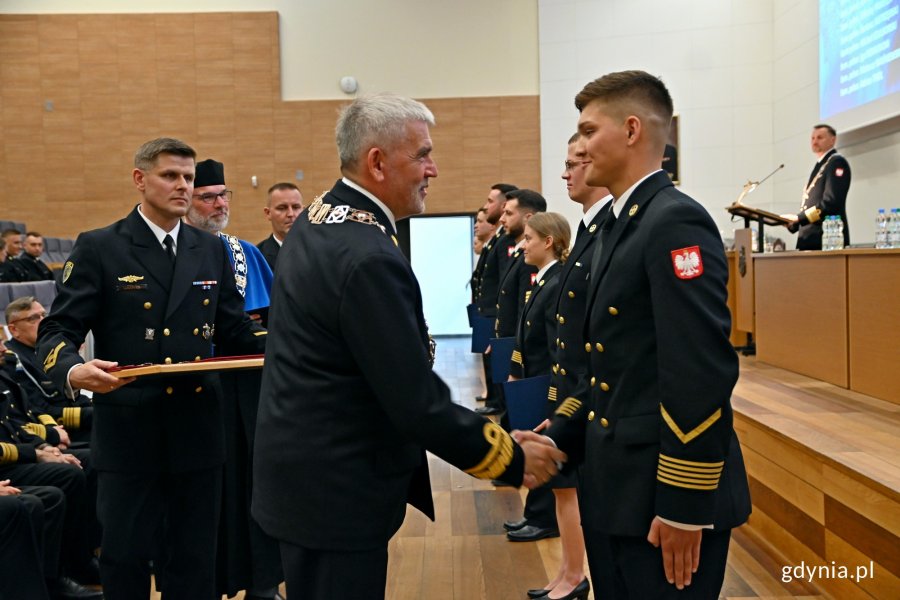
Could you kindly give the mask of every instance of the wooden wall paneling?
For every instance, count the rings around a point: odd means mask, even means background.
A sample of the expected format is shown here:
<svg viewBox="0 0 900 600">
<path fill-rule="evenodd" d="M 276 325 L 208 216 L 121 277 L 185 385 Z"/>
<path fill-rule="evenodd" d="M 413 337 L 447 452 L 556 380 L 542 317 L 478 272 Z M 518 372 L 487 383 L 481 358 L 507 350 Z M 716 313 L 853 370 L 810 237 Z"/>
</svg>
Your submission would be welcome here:
<svg viewBox="0 0 900 600">
<path fill-rule="evenodd" d="M 5 217 L 41 224 L 52 205 L 55 218 L 43 228 L 48 235 L 70 236 L 121 218 L 138 199 L 131 180 L 132 154 L 144 141 L 164 135 L 181 137 L 202 155 L 223 161 L 236 192 L 232 233 L 251 239 L 269 234 L 268 223 L 260 216 L 267 188 L 276 181 L 293 181 L 298 168 L 305 176 L 298 184 L 307 202 L 331 187 L 340 174 L 333 133 L 337 115 L 346 100 L 282 102 L 278 13 L 241 13 L 0 16 L 0 124 L 4 129 L 0 148 L 0 197 Z M 537 189 L 539 184 L 539 103 L 536 97 L 422 99 L 434 109 L 439 125 L 433 130 L 440 176 L 432 182 L 428 213 L 469 212 L 483 204 L 489 185 L 502 180 Z M 44 112 L 44 99 L 53 99 L 58 110 Z M 255 191 L 248 183 L 254 173 L 260 181 Z"/>
<path fill-rule="evenodd" d="M 900 579 L 882 564 L 881 557 L 868 556 L 856 548 L 846 540 L 830 531 L 826 531 L 826 546 L 827 566 L 832 560 L 837 565 L 847 565 L 851 573 L 856 574 L 856 567 L 869 567 L 870 561 L 874 562 L 873 572 L 869 576 L 856 581 L 856 585 L 851 581 L 835 581 L 834 586 L 839 593 L 835 596 L 843 599 L 860 597 L 860 588 L 869 595 L 862 598 L 875 598 L 882 599 L 894 597 L 900 588 Z M 892 551 L 887 555 L 889 559 L 896 556 L 896 551 Z"/>
<path fill-rule="evenodd" d="M 900 323 L 896 317 L 900 312 L 900 251 L 877 255 L 848 256 L 850 389 L 900 404 L 900 377 L 896 368 L 900 361 Z"/>
<path fill-rule="evenodd" d="M 846 256 L 842 254 L 791 254 L 776 256 L 755 255 L 754 264 L 757 356 L 761 361 L 843 387 L 848 387 L 848 359 L 846 273 Z M 814 327 L 815 336 L 803 332 Z"/>
<path fill-rule="evenodd" d="M 535 118 L 539 113 L 539 97 L 501 97 L 500 102 L 501 163 L 502 176 L 514 181 L 520 187 L 541 191 L 540 137 L 539 118 Z"/>
<path fill-rule="evenodd" d="M 783 468 L 768 458 L 748 447 L 743 447 L 743 454 L 746 466 L 760 483 L 787 500 L 809 517 L 821 525 L 825 524 L 825 500 L 822 490 L 814 487 L 793 473 Z"/>
</svg>

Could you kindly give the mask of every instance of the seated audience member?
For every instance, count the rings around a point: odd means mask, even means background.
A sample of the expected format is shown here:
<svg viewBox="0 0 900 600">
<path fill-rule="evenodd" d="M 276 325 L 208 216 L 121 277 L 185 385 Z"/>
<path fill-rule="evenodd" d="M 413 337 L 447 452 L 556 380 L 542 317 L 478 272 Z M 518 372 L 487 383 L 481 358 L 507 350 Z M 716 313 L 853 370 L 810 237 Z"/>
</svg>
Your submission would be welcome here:
<svg viewBox="0 0 900 600">
<path fill-rule="evenodd" d="M 298 187 L 289 182 L 279 182 L 269 188 L 267 206 L 263 208 L 266 219 L 270 222 L 273 233 L 257 245 L 271 268 L 274 271 L 279 251 L 284 240 L 294 221 L 304 208 L 302 195 Z"/>
<path fill-rule="evenodd" d="M 44 308 L 32 295 L 12 300 L 5 310 L 6 323 L 12 338 L 6 342 L 7 349 L 15 355 L 17 362 L 14 372 L 14 378 L 26 393 L 31 411 L 36 413 L 49 415 L 67 431 L 71 442 L 78 444 L 85 445 L 89 442 L 93 413 L 91 398 L 79 393 L 74 399 L 70 399 L 64 391 L 56 388 L 53 382 L 46 375 L 36 355 L 37 332 L 40 323 L 46 315 Z"/>
<path fill-rule="evenodd" d="M 0 598 L 18 598 L 38 600 L 49 600 L 48 591 L 43 576 L 43 541 L 44 511 L 40 500 L 34 496 L 25 494 L 19 489 L 9 485 L 9 480 L 2 480 L 0 484 L 0 561 L 4 569 L 4 575 L 0 577 Z"/>
<path fill-rule="evenodd" d="M 15 229 L 5 229 L 2 234 L 2 240 L 0 244 L 3 248 L 3 252 L 0 256 L 0 282 L 21 282 L 27 280 L 27 271 L 25 271 L 22 264 L 15 260 L 20 253 L 22 248 L 22 233 Z"/>
<path fill-rule="evenodd" d="M 24 251 L 15 259 L 21 264 L 22 268 L 26 275 L 24 281 L 41 281 L 54 279 L 53 273 L 40 258 L 43 253 L 44 247 L 43 237 L 37 232 L 32 231 L 25 234 Z"/>
<path fill-rule="evenodd" d="M 7 480 L 16 488 L 24 486 L 49 486 L 60 489 L 65 496 L 65 513 L 58 566 L 44 573 L 46 578 L 52 581 L 51 592 L 61 598 L 102 598 L 102 593 L 84 587 L 81 583 L 94 584 L 99 583 L 98 565 L 92 553 L 92 540 L 90 528 L 93 521 L 89 480 L 80 459 L 74 455 L 65 453 L 32 433 L 13 418 L 13 414 L 26 404 L 24 392 L 8 374 L 6 369 L 0 368 L 0 460 L 0 479 Z M 89 456 L 85 450 L 79 456 Z"/>
<path fill-rule="evenodd" d="M 2 234 L 3 245 L 5 246 L 7 254 L 7 260 L 11 260 L 17 257 L 20 253 L 22 249 L 22 234 L 19 230 L 12 228 L 3 231 Z"/>
</svg>

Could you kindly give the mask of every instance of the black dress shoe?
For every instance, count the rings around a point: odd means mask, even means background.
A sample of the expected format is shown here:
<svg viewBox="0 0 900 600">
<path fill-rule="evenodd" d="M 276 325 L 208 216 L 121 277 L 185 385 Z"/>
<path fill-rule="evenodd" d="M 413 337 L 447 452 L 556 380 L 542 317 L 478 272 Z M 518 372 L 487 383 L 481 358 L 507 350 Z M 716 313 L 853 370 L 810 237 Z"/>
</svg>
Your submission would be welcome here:
<svg viewBox="0 0 900 600">
<path fill-rule="evenodd" d="M 507 537 L 509 541 L 518 542 L 525 542 L 536 541 L 542 539 L 559 537 L 559 530 L 556 528 L 544 528 L 532 525 L 527 525 L 517 530 L 508 532 Z"/>
<path fill-rule="evenodd" d="M 529 589 L 527 592 L 527 596 L 532 599 L 539 598 L 544 598 L 548 595 L 551 590 L 542 588 L 538 588 L 534 589 Z"/>
<path fill-rule="evenodd" d="M 484 415 L 498 415 L 504 412 L 501 408 L 494 406 L 489 406 L 485 406 L 476 408 L 475 411 L 477 414 Z"/>
<path fill-rule="evenodd" d="M 65 577 L 60 578 L 47 584 L 52 598 L 60 600 L 102 600 L 103 596 L 102 591 L 89 589 L 83 586 L 71 578 Z"/>
<path fill-rule="evenodd" d="M 590 590 L 590 584 L 587 578 L 584 578 L 570 593 L 565 596 L 553 600 L 585 600 L 588 598 L 588 594 Z M 550 600 L 548 590 L 548 595 L 542 597 L 546 600 Z"/>
<path fill-rule="evenodd" d="M 515 521 L 507 521 L 503 523 L 503 526 L 506 531 L 516 531 L 521 529 L 527 525 L 527 519 L 523 518 L 523 519 Z"/>
<path fill-rule="evenodd" d="M 92 557 L 78 568 L 74 568 L 68 571 L 71 578 L 84 585 L 101 585 L 99 561 L 97 557 Z"/>
</svg>

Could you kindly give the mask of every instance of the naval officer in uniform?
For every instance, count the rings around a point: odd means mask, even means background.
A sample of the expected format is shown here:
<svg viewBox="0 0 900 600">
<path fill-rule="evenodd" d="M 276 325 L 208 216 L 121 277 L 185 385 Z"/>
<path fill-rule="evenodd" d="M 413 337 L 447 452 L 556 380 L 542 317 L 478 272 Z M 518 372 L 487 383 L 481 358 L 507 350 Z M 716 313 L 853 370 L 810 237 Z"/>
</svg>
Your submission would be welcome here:
<svg viewBox="0 0 900 600">
<path fill-rule="evenodd" d="M 265 332 L 246 315 L 222 241 L 182 222 L 191 201 L 195 171 L 195 150 L 177 139 L 161 138 L 144 143 L 136 152 L 132 177 L 142 201 L 125 218 L 109 226 L 80 235 L 69 258 L 50 315 L 39 325 L 38 356 L 48 376 L 71 394 L 79 389 L 94 390 L 93 457 L 99 476 L 98 515 L 103 526 L 101 573 L 106 600 L 147 598 L 150 588 L 149 561 L 162 553 L 168 559 L 158 567 L 165 582 L 167 598 L 214 599 L 215 552 L 224 446 L 221 408 L 207 376 L 148 377 L 130 383 L 105 372 L 116 364 L 173 363 L 210 358 L 213 342 L 220 354 L 250 354 L 264 351 Z M 77 352 L 89 330 L 94 333 L 96 359 L 85 363 Z"/>
<path fill-rule="evenodd" d="M 793 233 L 799 232 L 797 243 L 797 250 L 822 250 L 822 221 L 829 216 L 838 216 L 843 223 L 844 247 L 849 246 L 850 240 L 846 209 L 846 200 L 851 180 L 851 173 L 849 163 L 836 149 L 837 134 L 834 128 L 826 124 L 817 124 L 813 129 L 811 136 L 811 148 L 817 159 L 803 193 L 800 213 L 781 215 L 791 220 L 787 228 Z"/>
<path fill-rule="evenodd" d="M 515 485 L 542 482 L 557 471 L 554 461 L 565 456 L 546 443 L 519 445 L 499 426 L 452 402 L 449 388 L 432 370 L 433 353 L 423 314 L 422 295 L 408 260 L 398 246 L 395 221 L 423 212 L 429 179 L 437 176 L 429 130 L 435 118 L 422 103 L 392 94 L 357 99 L 342 111 L 335 129 L 343 178 L 307 208 L 289 232 L 281 251 L 272 296 L 271 329 L 260 401 L 254 457 L 253 515 L 266 531 L 280 540 L 288 594 L 323 600 L 335 598 L 384 598 L 389 541 L 404 519 L 407 501 L 433 519 L 434 515 L 425 448 L 477 478 L 501 478 Z"/>
<path fill-rule="evenodd" d="M 587 184 L 607 187 L 616 200 L 601 230 L 592 264 L 587 300 L 583 347 L 590 360 L 589 379 L 561 403 L 546 434 L 582 464 L 579 499 L 588 558 L 598 598 L 717 598 L 723 581 L 731 529 L 745 522 L 750 511 L 748 486 L 740 448 L 732 424 L 731 392 L 738 376 L 738 359 L 729 341 L 730 317 L 726 302 L 727 266 L 718 230 L 704 207 L 675 188 L 660 163 L 673 110 L 671 97 L 661 80 L 642 71 L 610 73 L 586 85 L 575 99 L 580 113 L 578 128 L 584 141 Z"/>
</svg>

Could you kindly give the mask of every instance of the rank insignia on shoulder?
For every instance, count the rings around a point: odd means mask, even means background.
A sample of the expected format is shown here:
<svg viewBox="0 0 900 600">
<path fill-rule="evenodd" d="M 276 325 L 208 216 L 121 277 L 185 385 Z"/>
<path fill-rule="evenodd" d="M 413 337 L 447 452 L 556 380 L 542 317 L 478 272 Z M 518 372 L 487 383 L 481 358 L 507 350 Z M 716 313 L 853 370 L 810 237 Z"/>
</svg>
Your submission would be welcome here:
<svg viewBox="0 0 900 600">
<path fill-rule="evenodd" d="M 131 275 L 125 275 L 117 278 L 119 282 L 129 283 L 133 283 L 144 280 L 144 276 Z"/>
<path fill-rule="evenodd" d="M 690 279 L 698 277 L 703 274 L 703 266 L 701 252 L 699 246 L 693 246 L 671 251 L 671 255 L 675 274 L 679 279 Z"/>
<path fill-rule="evenodd" d="M 63 283 L 66 283 L 72 272 L 75 264 L 71 261 L 67 261 L 64 266 L 62 280 Z"/>
</svg>

